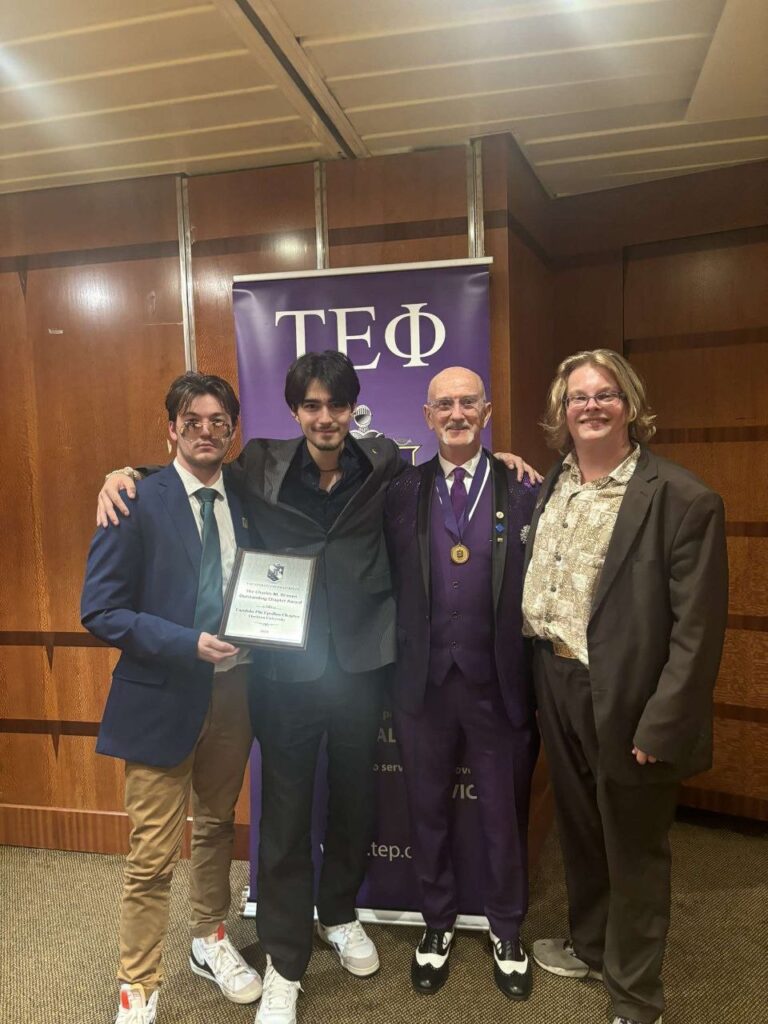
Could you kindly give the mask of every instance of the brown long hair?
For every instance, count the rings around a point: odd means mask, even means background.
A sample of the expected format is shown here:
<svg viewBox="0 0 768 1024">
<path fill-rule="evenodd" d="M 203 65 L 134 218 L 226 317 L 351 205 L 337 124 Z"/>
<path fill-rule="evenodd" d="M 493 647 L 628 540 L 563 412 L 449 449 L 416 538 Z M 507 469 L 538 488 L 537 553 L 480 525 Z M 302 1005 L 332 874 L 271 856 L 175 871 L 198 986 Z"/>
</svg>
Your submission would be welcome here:
<svg viewBox="0 0 768 1024">
<path fill-rule="evenodd" d="M 567 425 L 565 403 L 568 378 L 573 371 L 584 365 L 591 365 L 606 371 L 616 380 L 619 390 L 624 393 L 627 408 L 630 440 L 646 444 L 656 431 L 653 421 L 655 416 L 647 400 L 643 381 L 624 356 L 611 349 L 597 349 L 577 352 L 561 362 L 548 392 L 546 411 L 541 422 L 548 446 L 564 454 L 574 446 Z"/>
</svg>

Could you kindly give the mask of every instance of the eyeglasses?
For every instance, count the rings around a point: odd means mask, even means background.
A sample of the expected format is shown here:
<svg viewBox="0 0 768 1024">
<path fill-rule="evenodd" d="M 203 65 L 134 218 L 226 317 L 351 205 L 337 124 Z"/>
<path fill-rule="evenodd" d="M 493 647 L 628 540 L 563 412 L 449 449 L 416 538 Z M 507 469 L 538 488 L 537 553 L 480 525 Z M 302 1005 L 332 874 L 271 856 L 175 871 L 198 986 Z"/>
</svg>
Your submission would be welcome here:
<svg viewBox="0 0 768 1024">
<path fill-rule="evenodd" d="M 563 403 L 566 408 L 574 408 L 581 409 L 586 407 L 590 401 L 594 401 L 596 405 L 600 407 L 613 404 L 626 398 L 625 393 L 613 390 L 604 390 L 592 396 L 579 393 L 563 397 Z"/>
<path fill-rule="evenodd" d="M 183 422 L 179 432 L 182 437 L 196 439 L 200 437 L 207 425 L 208 432 L 214 439 L 226 439 L 230 437 L 233 431 L 233 426 L 228 420 L 219 417 L 209 418 L 188 418 Z"/>
<path fill-rule="evenodd" d="M 463 412 L 473 411 L 480 407 L 484 403 L 480 396 L 476 395 L 470 395 L 468 396 L 460 396 L 456 398 L 450 398 L 446 397 L 434 400 L 426 404 L 433 410 L 439 412 L 451 412 L 457 402 Z"/>
</svg>

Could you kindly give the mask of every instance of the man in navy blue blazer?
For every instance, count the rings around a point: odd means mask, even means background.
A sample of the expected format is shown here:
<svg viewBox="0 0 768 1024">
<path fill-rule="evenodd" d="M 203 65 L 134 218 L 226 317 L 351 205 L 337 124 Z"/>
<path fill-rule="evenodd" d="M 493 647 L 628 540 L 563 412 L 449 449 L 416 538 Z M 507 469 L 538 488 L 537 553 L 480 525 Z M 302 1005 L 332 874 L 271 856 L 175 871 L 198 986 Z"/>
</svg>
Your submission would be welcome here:
<svg viewBox="0 0 768 1024">
<path fill-rule="evenodd" d="M 229 873 L 234 835 L 234 811 L 253 739 L 248 706 L 248 654 L 216 637 L 224 594 L 238 546 L 249 546 L 248 526 L 238 499 L 224 484 L 221 469 L 239 413 L 239 402 L 231 386 L 220 377 L 188 372 L 174 381 L 166 397 L 170 438 L 176 445 L 175 461 L 139 485 L 123 526 L 98 530 L 90 548 L 81 607 L 82 624 L 97 637 L 121 649 L 98 736 L 97 751 L 125 760 L 125 804 L 132 827 L 121 906 L 119 979 L 121 987 L 116 1024 L 154 1024 L 157 1015 L 163 943 L 167 929 L 171 876 L 180 854 L 191 794 L 193 819 L 190 891 L 192 946 L 189 963 L 194 972 L 216 983 L 227 998 L 238 1003 L 254 1002 L 261 993 L 261 980 L 227 939 L 224 924 L 230 905 Z"/>
</svg>

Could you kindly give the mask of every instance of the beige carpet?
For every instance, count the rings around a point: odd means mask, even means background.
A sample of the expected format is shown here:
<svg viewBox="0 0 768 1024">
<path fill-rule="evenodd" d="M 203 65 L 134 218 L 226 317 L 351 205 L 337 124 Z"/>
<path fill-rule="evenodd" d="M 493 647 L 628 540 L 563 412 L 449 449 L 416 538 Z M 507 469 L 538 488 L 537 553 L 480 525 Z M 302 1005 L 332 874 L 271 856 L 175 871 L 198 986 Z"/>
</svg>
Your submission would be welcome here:
<svg viewBox="0 0 768 1024">
<path fill-rule="evenodd" d="M 110 1024 L 116 1010 L 115 941 L 122 858 L 0 847 L 0 886 L 3 926 L 0 935 L 0 1021 L 4 1024 Z M 736 831 L 733 824 L 679 822 L 672 833 L 675 863 L 673 920 L 664 972 L 669 1006 L 664 1024 L 768 1024 L 768 830 L 758 826 Z M 371 927 L 382 958 L 382 969 L 373 979 L 357 980 L 342 972 L 329 948 L 317 943 L 299 1004 L 300 1024 L 494 1024 L 507 1021 L 521 1024 L 603 1024 L 608 1004 L 602 985 L 557 979 L 535 968 L 534 993 L 526 1004 L 509 1003 L 493 986 L 490 959 L 483 936 L 462 932 L 452 955 L 452 973 L 447 987 L 435 997 L 418 997 L 409 989 L 408 968 L 413 945 L 419 934 L 413 927 Z M 188 867 L 182 862 L 174 880 L 171 920 L 165 959 L 167 980 L 163 989 L 158 1024 L 245 1024 L 252 1021 L 256 1009 L 225 1003 L 215 987 L 188 970 L 185 901 Z M 562 933 L 565 920 L 561 865 L 555 839 L 549 838 L 533 887 L 525 939 Z M 264 956 L 255 939 L 253 923 L 231 914 L 229 932 L 251 962 L 263 970 Z M 247 879 L 247 864 L 233 865 L 232 884 L 236 902 Z"/>
</svg>

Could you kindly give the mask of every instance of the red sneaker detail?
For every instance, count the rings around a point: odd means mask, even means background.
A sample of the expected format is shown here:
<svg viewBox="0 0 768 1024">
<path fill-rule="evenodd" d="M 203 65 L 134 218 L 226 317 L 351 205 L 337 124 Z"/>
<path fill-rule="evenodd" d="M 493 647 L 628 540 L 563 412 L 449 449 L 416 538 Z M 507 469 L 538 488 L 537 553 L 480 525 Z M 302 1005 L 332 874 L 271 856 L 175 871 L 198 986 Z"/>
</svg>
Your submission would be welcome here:
<svg viewBox="0 0 768 1024">
<path fill-rule="evenodd" d="M 121 1005 L 123 1009 L 128 1010 L 131 1008 L 130 1005 L 129 994 L 127 990 L 123 989 L 120 994 L 120 999 Z"/>
<path fill-rule="evenodd" d="M 218 942 L 224 939 L 226 934 L 225 927 L 223 923 L 219 925 L 216 933 Z"/>
</svg>

